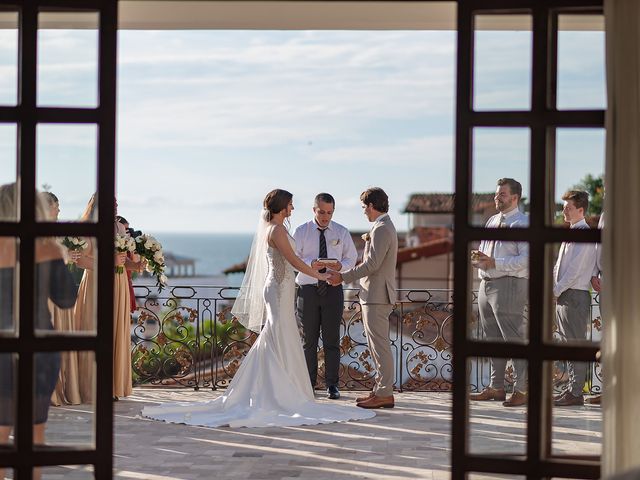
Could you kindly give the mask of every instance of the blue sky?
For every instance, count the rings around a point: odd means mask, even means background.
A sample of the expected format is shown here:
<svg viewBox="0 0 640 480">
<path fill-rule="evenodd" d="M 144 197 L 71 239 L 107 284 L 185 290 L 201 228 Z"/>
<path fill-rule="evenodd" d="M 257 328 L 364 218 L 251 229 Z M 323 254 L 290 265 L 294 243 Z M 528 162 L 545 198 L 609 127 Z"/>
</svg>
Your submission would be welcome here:
<svg viewBox="0 0 640 480">
<path fill-rule="evenodd" d="M 294 193 L 294 225 L 307 220 L 315 193 L 328 190 L 337 198 L 336 220 L 355 230 L 368 228 L 358 203 L 359 192 L 371 185 L 382 186 L 390 195 L 392 213 L 401 229 L 408 223 L 399 213 L 412 192 L 447 192 L 453 189 L 455 50 L 455 32 L 229 31 L 121 31 L 119 37 L 118 121 L 118 198 L 121 212 L 136 227 L 147 231 L 238 232 L 253 230 L 263 195 L 273 187 L 285 188 Z M 95 186 L 95 127 L 42 125 L 38 131 L 38 185 L 47 184 L 60 197 L 63 219 L 76 219 Z M 41 105 L 96 105 L 96 31 L 41 31 L 39 98 Z M 476 109 L 528 108 L 531 32 L 479 32 L 476 83 Z M 603 33 L 563 32 L 560 37 L 559 107 L 604 107 Z M 474 134 L 474 191 L 492 191 L 499 176 L 514 176 L 522 181 L 527 196 L 529 174 L 528 131 L 524 129 L 478 129 Z M 568 131 L 559 132 L 556 197 L 587 173 L 602 174 L 604 162 L 604 134 L 599 131 Z M 0 104 L 15 103 L 15 31 L 0 31 Z M 15 127 L 0 125 L 0 182 L 15 180 Z"/>
</svg>

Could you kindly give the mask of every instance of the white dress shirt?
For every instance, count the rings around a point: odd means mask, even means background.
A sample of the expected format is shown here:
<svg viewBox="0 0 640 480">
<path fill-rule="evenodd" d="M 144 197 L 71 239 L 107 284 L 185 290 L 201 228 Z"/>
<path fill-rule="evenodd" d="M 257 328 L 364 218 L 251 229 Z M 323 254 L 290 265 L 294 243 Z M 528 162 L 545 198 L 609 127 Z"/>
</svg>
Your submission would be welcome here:
<svg viewBox="0 0 640 480">
<path fill-rule="evenodd" d="M 594 270 L 596 254 L 595 245 L 591 243 L 562 242 L 558 257 L 553 270 L 554 278 L 554 283 L 553 288 L 554 296 L 558 297 L 565 291 L 569 289 L 584 290 L 589 291 L 591 277 Z M 589 226 L 584 219 L 569 227 L 572 229 L 589 229 Z"/>
<path fill-rule="evenodd" d="M 494 279 L 508 276 L 520 278 L 528 278 L 529 254 L 529 245 L 525 242 L 515 242 L 483 240 L 480 245 L 479 250 L 483 253 L 495 259 L 495 268 L 486 270 L 479 269 L 479 277 L 482 279 Z M 487 222 L 485 228 L 526 228 L 529 223 L 528 216 L 516 208 L 506 213 L 499 213 L 491 217 Z"/>
<path fill-rule="evenodd" d="M 595 257 L 595 266 L 591 277 L 600 277 L 602 272 L 602 266 L 601 262 L 602 252 L 602 242 L 595 245 L 596 252 Z M 605 223 L 604 212 L 602 212 L 598 223 L 598 227 L 601 231 L 604 227 Z"/>
<path fill-rule="evenodd" d="M 348 270 L 354 267 L 357 261 L 357 252 L 353 241 L 347 228 L 335 222 L 331 221 L 328 226 L 324 231 L 325 235 L 327 251 L 327 258 L 336 258 L 342 265 L 342 271 Z M 296 253 L 307 265 L 311 265 L 311 262 L 319 257 L 319 240 L 320 236 L 319 227 L 316 222 L 313 220 L 299 226 L 295 231 L 293 236 L 296 243 Z M 318 281 L 313 277 L 302 273 L 298 273 L 296 280 L 297 285 L 315 285 Z"/>
</svg>

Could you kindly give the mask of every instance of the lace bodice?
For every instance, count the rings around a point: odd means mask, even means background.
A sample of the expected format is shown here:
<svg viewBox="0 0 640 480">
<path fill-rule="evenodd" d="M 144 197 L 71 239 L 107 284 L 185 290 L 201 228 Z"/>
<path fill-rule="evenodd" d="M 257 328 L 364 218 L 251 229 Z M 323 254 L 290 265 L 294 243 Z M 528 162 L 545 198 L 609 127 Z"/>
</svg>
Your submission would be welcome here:
<svg viewBox="0 0 640 480">
<path fill-rule="evenodd" d="M 269 246 L 267 253 L 269 268 L 269 277 L 273 277 L 278 284 L 281 284 L 285 281 L 295 281 L 295 272 L 292 266 L 285 258 L 279 250 L 273 247 Z M 289 236 L 289 241 L 295 252 L 295 242 L 292 237 Z"/>
</svg>

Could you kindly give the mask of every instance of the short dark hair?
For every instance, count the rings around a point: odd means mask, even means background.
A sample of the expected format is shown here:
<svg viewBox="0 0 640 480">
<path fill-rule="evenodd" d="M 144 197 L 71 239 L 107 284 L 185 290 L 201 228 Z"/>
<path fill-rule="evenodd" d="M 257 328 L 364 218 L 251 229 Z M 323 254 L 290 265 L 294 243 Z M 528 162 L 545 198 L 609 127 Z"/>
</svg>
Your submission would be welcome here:
<svg viewBox="0 0 640 480">
<path fill-rule="evenodd" d="M 324 193 L 321 193 L 317 194 L 314 200 L 314 205 L 317 206 L 319 202 L 328 203 L 332 204 L 332 205 L 335 209 L 335 200 L 333 196 L 331 194 L 323 192 Z"/>
<path fill-rule="evenodd" d="M 267 194 L 263 202 L 263 207 L 267 214 L 265 220 L 271 221 L 273 215 L 278 213 L 287 208 L 288 204 L 292 200 L 293 196 L 290 192 L 280 189 L 275 189 Z"/>
<path fill-rule="evenodd" d="M 125 224 L 129 224 L 129 223 L 126 219 L 126 218 L 119 215 L 116 216 L 116 221 L 123 225 Z"/>
<path fill-rule="evenodd" d="M 360 196 L 360 200 L 366 205 L 372 204 L 373 208 L 379 212 L 386 213 L 389 209 L 389 204 L 388 197 L 384 190 L 378 187 L 373 187 L 364 191 Z"/>
<path fill-rule="evenodd" d="M 582 208 L 584 213 L 586 214 L 589 204 L 589 196 L 586 191 L 574 190 L 569 190 L 562 196 L 562 200 L 567 201 L 572 201 L 576 208 Z"/>
<path fill-rule="evenodd" d="M 57 196 L 51 192 L 47 191 L 44 191 L 40 193 L 42 197 L 47 203 L 48 206 L 52 206 L 56 204 L 59 204 L 59 200 Z"/>
<path fill-rule="evenodd" d="M 500 186 L 508 185 L 511 193 L 517 195 L 520 200 L 522 197 L 522 186 L 519 182 L 512 178 L 501 178 L 497 181 L 497 185 Z"/>
</svg>

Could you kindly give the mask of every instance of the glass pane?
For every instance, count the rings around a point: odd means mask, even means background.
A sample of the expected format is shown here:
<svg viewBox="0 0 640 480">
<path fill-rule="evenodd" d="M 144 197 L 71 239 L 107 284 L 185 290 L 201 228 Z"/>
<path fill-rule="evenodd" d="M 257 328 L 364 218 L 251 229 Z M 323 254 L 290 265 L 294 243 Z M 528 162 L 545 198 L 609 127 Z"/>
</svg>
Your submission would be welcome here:
<svg viewBox="0 0 640 480">
<path fill-rule="evenodd" d="M 555 190 L 556 213 L 554 219 L 554 226 L 566 226 L 570 225 L 563 217 L 562 211 L 564 194 L 571 190 L 580 190 L 588 192 L 588 207 L 584 213 L 588 224 L 593 227 L 597 227 L 599 216 L 604 208 L 605 134 L 605 129 L 571 129 L 564 128 L 556 130 L 556 167 Z"/>
<path fill-rule="evenodd" d="M 589 380 L 580 388 L 576 391 L 572 391 L 568 381 L 567 370 L 562 368 L 569 362 L 557 361 L 552 364 L 553 371 L 552 430 L 552 455 L 572 455 L 583 456 L 600 455 L 602 447 L 602 412 L 599 402 L 600 395 L 589 395 L 591 384 Z"/>
<path fill-rule="evenodd" d="M 18 274 L 19 243 L 18 239 L 10 237 L 0 237 L 0 337 L 13 337 L 17 335 L 18 331 L 18 303 L 19 281 Z"/>
<path fill-rule="evenodd" d="M 98 29 L 98 13 L 45 12 L 39 14 L 37 82 L 37 101 L 39 106 L 65 106 L 96 107 L 98 103 L 97 87 Z"/>
<path fill-rule="evenodd" d="M 96 206 L 93 219 L 97 220 L 97 204 L 93 204 L 92 197 L 97 187 L 97 129 L 95 125 L 64 125 L 42 124 L 37 127 L 37 160 L 36 183 L 43 191 L 51 191 L 58 198 L 59 210 L 57 219 L 47 217 L 47 221 L 85 221 L 90 220 L 82 217 L 88 206 Z"/>
<path fill-rule="evenodd" d="M 605 52 L 604 15 L 559 15 L 558 22 L 558 66 L 557 108 L 562 110 L 573 109 L 606 109 Z"/>
<path fill-rule="evenodd" d="M 593 284 L 597 284 L 593 277 L 597 277 L 596 266 L 597 245 L 590 243 L 563 242 L 547 245 L 547 253 L 553 262 L 553 266 L 548 268 L 549 273 L 547 276 L 553 300 L 551 322 L 551 331 L 553 342 L 575 345 L 586 345 L 599 342 L 601 338 L 601 324 L 599 302 L 599 294 L 595 290 Z M 569 362 L 566 381 L 574 375 L 574 369 L 577 377 L 571 380 L 575 392 L 580 392 L 590 368 L 581 362 Z"/>
<path fill-rule="evenodd" d="M 531 105 L 532 26 L 532 17 L 528 15 L 476 15 L 475 19 L 474 82 L 473 106 L 474 110 L 529 110 Z M 506 21 L 519 24 L 518 30 L 505 30 L 501 24 Z"/>
<path fill-rule="evenodd" d="M 36 272 L 36 289 L 35 304 L 36 316 L 35 327 L 37 335 L 45 335 L 55 331 L 78 335 L 94 334 L 96 330 L 97 244 L 96 239 L 91 237 L 71 237 L 57 238 L 49 237 L 38 239 L 36 249 L 42 253 L 42 261 L 38 262 Z"/>
<path fill-rule="evenodd" d="M 473 132 L 473 144 L 472 193 L 470 217 L 471 224 L 477 226 L 484 226 L 488 220 L 500 210 L 505 211 L 518 207 L 522 212 L 528 212 L 528 197 L 530 162 L 530 130 L 526 128 L 476 128 Z M 495 197 L 499 190 L 503 197 L 498 204 Z M 500 182 L 508 185 L 497 185 L 501 179 L 513 179 L 515 183 L 510 180 Z M 513 196 L 520 192 L 519 199 Z"/>
<path fill-rule="evenodd" d="M 15 184 L 17 177 L 17 129 L 16 125 L 10 124 L 0 124 L 0 185 Z M 15 187 L 6 187 L 12 190 L 5 190 L 1 200 L 3 202 L 2 209 L 2 221 L 17 221 L 16 197 L 14 191 Z"/>
<path fill-rule="evenodd" d="M 528 293 L 529 245 L 524 242 L 485 241 L 469 244 L 470 278 L 473 291 L 472 304 L 468 325 L 470 338 L 491 341 L 502 341 L 512 343 L 528 343 Z"/>
<path fill-rule="evenodd" d="M 42 480 L 58 480 L 63 478 L 66 480 L 90 480 L 94 479 L 94 469 L 93 465 L 62 465 L 58 466 L 42 467 L 40 469 L 42 476 Z M 38 469 L 34 469 L 34 474 Z"/>
<path fill-rule="evenodd" d="M 0 445 L 13 445 L 15 440 L 12 430 L 15 424 L 16 414 L 17 383 L 18 361 L 18 355 L 11 353 L 0 353 Z"/>
<path fill-rule="evenodd" d="M 36 354 L 35 370 L 34 403 L 34 416 L 37 424 L 46 421 L 46 434 L 45 441 L 47 445 L 93 447 L 94 441 L 96 375 L 94 351 L 64 351 L 62 352 L 41 352 Z"/>
<path fill-rule="evenodd" d="M 13 106 L 17 104 L 18 58 L 18 12 L 0 11 L 0 105 Z"/>
<path fill-rule="evenodd" d="M 528 398 L 525 379 L 523 392 L 516 386 L 522 382 L 515 377 L 514 361 L 508 359 L 491 359 L 495 365 L 500 361 L 500 368 L 504 373 L 504 377 L 498 375 L 492 380 L 486 377 L 480 380 L 481 384 L 490 384 L 481 389 L 474 386 L 478 378 L 476 372 L 482 372 L 486 375 L 486 365 L 491 360 L 484 358 L 474 358 L 469 360 L 468 367 L 470 375 L 471 390 L 469 396 L 469 418 L 468 422 L 469 442 L 469 454 L 509 455 L 526 453 L 526 445 Z M 526 372 L 527 364 L 526 360 L 516 359 L 515 364 L 522 365 Z"/>
</svg>

